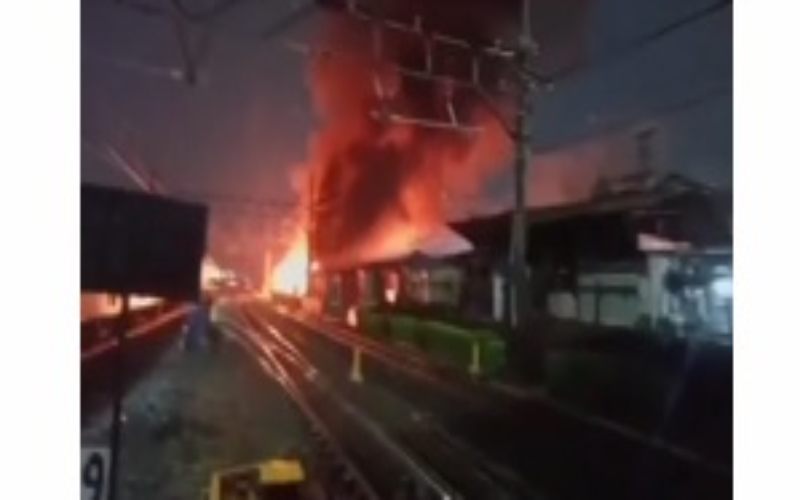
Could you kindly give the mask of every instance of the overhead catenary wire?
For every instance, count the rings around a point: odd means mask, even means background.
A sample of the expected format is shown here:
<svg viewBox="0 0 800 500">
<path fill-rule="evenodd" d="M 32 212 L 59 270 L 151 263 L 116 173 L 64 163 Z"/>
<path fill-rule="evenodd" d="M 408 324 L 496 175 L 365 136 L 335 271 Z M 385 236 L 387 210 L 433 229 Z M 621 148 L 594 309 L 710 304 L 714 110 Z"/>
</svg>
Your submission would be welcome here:
<svg viewBox="0 0 800 500">
<path fill-rule="evenodd" d="M 644 119 L 640 115 L 645 115 L 649 121 L 668 117 L 677 113 L 692 109 L 714 100 L 730 95 L 732 91 L 732 84 L 726 84 L 716 85 L 706 90 L 683 99 L 674 100 L 658 106 L 654 106 L 640 113 L 636 117 L 614 120 L 599 128 L 591 128 L 583 133 L 575 134 L 557 141 L 548 142 L 537 145 L 536 151 L 540 154 L 544 154 L 556 151 L 577 143 L 588 141 L 594 138 L 623 132 Z"/>
<path fill-rule="evenodd" d="M 176 196 L 185 199 L 199 202 L 210 206 L 216 212 L 223 212 L 234 213 L 238 215 L 249 214 L 260 217 L 271 218 L 283 218 L 289 212 L 297 208 L 300 204 L 294 201 L 264 198 L 255 198 L 237 195 L 206 192 L 200 192 L 185 190 L 176 190 Z"/>
<path fill-rule="evenodd" d="M 532 68 L 526 68 L 535 85 L 548 91 L 553 89 L 555 85 L 602 65 L 610 63 L 631 53 L 644 48 L 676 32 L 714 15 L 732 5 L 732 0 L 720 0 L 671 21 L 628 41 L 589 60 L 559 69 L 552 73 L 546 74 Z M 446 82 L 450 85 L 476 92 L 482 97 L 487 109 L 509 135 L 513 134 L 513 126 L 489 93 L 507 95 L 508 89 L 494 88 L 489 92 L 477 81 L 434 73 L 428 64 L 424 70 L 383 61 L 391 68 L 407 78 L 442 83 Z M 366 14 L 351 6 L 353 14 L 359 19 L 380 23 L 390 29 L 419 34 L 429 41 L 433 40 L 463 47 L 469 46 L 468 42 L 448 35 L 424 32 L 419 16 L 410 24 L 394 20 L 382 19 L 373 14 Z M 313 56 L 359 57 L 340 49 L 324 48 L 314 48 L 297 41 L 286 41 L 287 48 Z M 399 121 L 437 128 L 447 128 L 447 122 L 403 117 L 395 113 L 392 118 Z M 485 51 L 486 55 L 506 60 L 513 58 L 513 49 L 499 45 Z M 475 132 L 476 127 L 469 127 L 469 132 Z M 473 69 L 473 74 L 481 73 Z M 390 115 L 383 112 L 384 118 Z"/>
<path fill-rule="evenodd" d="M 181 58 L 181 68 L 152 68 L 143 63 L 131 64 L 115 61 L 115 65 L 121 69 L 129 69 L 142 71 L 152 76 L 166 76 L 172 80 L 182 80 L 189 86 L 194 86 L 198 83 L 201 66 L 206 63 L 211 51 L 211 38 L 220 34 L 218 20 L 238 7 L 254 1 L 252 0 L 219 0 L 212 5 L 201 10 L 191 10 L 182 0 L 170 0 L 166 2 L 150 3 L 139 0 L 117 0 L 117 4 L 139 14 L 168 20 L 175 34 Z M 265 39 L 275 33 L 286 29 L 307 16 L 315 5 L 314 1 L 309 1 L 282 18 L 263 31 L 261 36 Z M 230 39 L 234 37 L 233 33 L 226 32 L 224 38 Z M 198 39 L 194 40 L 193 31 L 199 31 Z"/>
<path fill-rule="evenodd" d="M 251 2 L 254 0 L 218 0 L 211 5 L 204 8 L 195 10 L 187 7 L 183 0 L 170 0 L 153 3 L 142 0 L 115 0 L 117 4 L 131 9 L 145 15 L 156 16 L 169 16 L 171 9 L 178 13 L 187 20 L 194 23 L 207 22 L 216 19 L 237 7 L 245 3 Z"/>
<path fill-rule="evenodd" d="M 526 69 L 530 76 L 541 86 L 547 89 L 565 80 L 574 78 L 601 65 L 607 64 L 645 47 L 675 32 L 690 26 L 731 6 L 733 0 L 719 0 L 677 19 L 671 21 L 613 48 L 606 50 L 587 60 L 568 65 L 552 72 L 546 73 L 532 67 Z M 419 17 L 411 24 L 389 19 L 381 21 L 376 16 L 354 9 L 355 14 L 359 19 L 380 22 L 388 29 L 420 34 L 432 42 L 448 44 L 466 49 L 475 50 L 475 46 L 460 38 L 434 32 L 426 33 Z M 208 23 L 228 13 L 236 7 L 252 2 L 247 0 L 221 0 L 202 10 L 195 11 L 188 9 L 182 1 L 171 0 L 174 4 L 173 8 L 179 12 L 183 18 L 194 24 Z M 320 8 L 314 1 L 308 1 L 262 31 L 260 38 L 266 41 Z M 118 4 L 144 15 L 165 17 L 170 15 L 168 7 L 138 0 L 118 0 Z M 499 43 L 479 48 L 480 55 L 509 60 L 513 59 L 513 50 Z M 428 72 L 399 66 L 395 68 L 407 77 L 420 79 L 435 80 L 437 76 Z M 453 84 L 464 87 L 474 87 L 471 82 L 451 78 Z M 290 48 L 297 50 L 301 44 L 289 41 Z M 171 68 L 166 70 L 167 76 L 174 78 L 174 72 Z M 473 69 L 473 74 L 481 74 Z"/>
<path fill-rule="evenodd" d="M 283 199 L 274 199 L 239 195 L 235 194 L 193 190 L 173 187 L 169 189 L 158 179 L 154 173 L 131 159 L 118 147 L 110 143 L 100 144 L 85 139 L 81 142 L 85 148 L 99 159 L 120 170 L 142 190 L 149 193 L 165 196 L 169 195 L 178 198 L 210 205 L 221 206 L 230 211 L 272 213 L 294 209 L 298 204 L 294 201 Z"/>
<path fill-rule="evenodd" d="M 726 9 L 732 5 L 732 0 L 718 0 L 704 7 L 673 20 L 627 41 L 623 44 L 603 51 L 595 56 L 585 61 L 575 63 L 558 69 L 548 74 L 536 73 L 536 77 L 547 83 L 557 83 L 580 75 L 600 65 L 608 64 L 646 47 L 678 31 L 691 26 L 716 14 Z"/>
<path fill-rule="evenodd" d="M 563 68 L 547 76 L 536 74 L 535 79 L 550 83 L 573 77 L 602 64 L 610 62 L 653 43 L 719 12 L 732 4 L 732 0 L 719 0 L 628 41 L 625 45 L 615 47 L 579 64 Z M 478 91 L 487 104 L 487 108 L 509 134 L 513 133 L 513 126 L 500 108 L 491 102 L 490 95 L 472 81 L 441 75 L 397 64 L 392 67 L 406 77 L 431 81 L 442 81 L 446 78 L 449 84 Z M 194 23 L 209 21 L 225 14 L 234 8 L 247 2 L 243 0 L 220 0 L 204 10 L 191 11 L 180 1 L 174 1 L 174 7 Z M 269 38 L 317 9 L 316 2 L 309 1 L 297 8 L 288 15 L 263 32 L 262 39 Z M 595 129 L 580 137 L 545 145 L 545 151 L 552 151 L 576 140 L 584 140 L 590 135 L 610 133 L 627 126 L 633 119 L 612 124 L 600 130 Z M 138 0 L 120 0 L 119 3 L 145 14 L 164 16 L 167 12 L 164 7 Z M 452 122 L 428 120 L 423 118 L 404 117 L 396 113 L 383 112 L 383 118 L 398 122 L 414 123 L 425 126 L 450 126 Z M 417 16 L 412 24 L 391 20 L 382 21 L 389 29 L 422 34 L 424 30 L 421 18 Z M 426 40 L 453 44 L 466 47 L 465 41 L 444 34 L 428 33 Z M 290 48 L 308 54 L 332 54 L 331 49 L 313 49 L 296 42 L 287 42 Z M 499 45 L 489 48 L 487 54 L 504 58 L 513 52 Z M 354 11 L 363 20 L 381 21 L 368 14 Z M 176 71 L 165 68 L 161 73 L 174 79 Z M 691 106 L 697 97 L 689 98 L 687 105 Z M 662 115 L 666 110 L 655 110 Z M 473 127 L 468 132 L 480 131 Z M 347 54 L 337 52 L 340 57 Z M 684 104 L 677 103 L 678 108 Z"/>
<path fill-rule="evenodd" d="M 291 200 L 255 197 L 242 195 L 218 192 L 196 190 L 177 188 L 173 190 L 177 196 L 193 197 L 200 198 L 211 202 L 261 206 L 276 209 L 297 207 L 297 202 Z"/>
</svg>

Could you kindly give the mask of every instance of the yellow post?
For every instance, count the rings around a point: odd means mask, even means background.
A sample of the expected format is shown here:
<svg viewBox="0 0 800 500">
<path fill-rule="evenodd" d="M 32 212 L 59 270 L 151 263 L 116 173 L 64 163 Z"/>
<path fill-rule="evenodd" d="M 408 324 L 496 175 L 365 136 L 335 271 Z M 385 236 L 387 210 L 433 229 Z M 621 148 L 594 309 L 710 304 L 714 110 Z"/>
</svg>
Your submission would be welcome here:
<svg viewBox="0 0 800 500">
<path fill-rule="evenodd" d="M 259 463 L 244 465 L 215 471 L 212 475 L 210 487 L 204 497 L 208 500 L 223 500 L 229 498 L 242 498 L 240 490 L 245 489 L 245 498 L 256 498 L 257 492 L 263 489 L 269 490 L 279 488 L 298 487 L 306 481 L 306 473 L 302 462 L 298 459 L 289 459 L 275 458 Z"/>
<path fill-rule="evenodd" d="M 480 351 L 480 343 L 476 340 L 472 342 L 471 357 L 471 362 L 469 368 L 469 373 L 473 376 L 480 376 L 481 372 Z"/>
<path fill-rule="evenodd" d="M 352 361 L 351 365 L 350 378 L 351 382 L 358 383 L 362 383 L 363 379 L 361 355 L 361 347 L 354 347 L 353 350 Z"/>
</svg>

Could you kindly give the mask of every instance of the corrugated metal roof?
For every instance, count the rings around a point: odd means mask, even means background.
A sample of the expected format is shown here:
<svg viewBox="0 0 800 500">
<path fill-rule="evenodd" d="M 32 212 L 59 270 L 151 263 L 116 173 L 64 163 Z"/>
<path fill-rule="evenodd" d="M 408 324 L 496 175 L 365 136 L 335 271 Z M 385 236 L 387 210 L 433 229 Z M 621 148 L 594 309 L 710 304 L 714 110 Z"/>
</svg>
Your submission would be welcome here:
<svg viewBox="0 0 800 500">
<path fill-rule="evenodd" d="M 708 187 L 676 174 L 648 175 L 637 174 L 609 183 L 590 200 L 565 205 L 529 208 L 527 212 L 528 225 L 534 227 L 556 223 L 616 215 L 672 214 L 677 213 L 682 202 L 692 200 L 706 200 L 712 205 L 719 207 L 717 199 L 720 194 Z M 475 243 L 479 240 L 508 240 L 510 225 L 513 212 L 511 210 L 487 216 L 452 222 L 450 226 Z"/>
</svg>

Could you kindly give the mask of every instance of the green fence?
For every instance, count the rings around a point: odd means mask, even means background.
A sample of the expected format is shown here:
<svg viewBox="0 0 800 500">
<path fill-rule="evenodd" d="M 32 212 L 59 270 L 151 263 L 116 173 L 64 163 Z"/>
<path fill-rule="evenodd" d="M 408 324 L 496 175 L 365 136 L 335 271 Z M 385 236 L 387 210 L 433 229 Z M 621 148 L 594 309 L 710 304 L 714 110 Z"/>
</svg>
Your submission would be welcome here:
<svg viewBox="0 0 800 500">
<path fill-rule="evenodd" d="M 414 346 L 435 358 L 468 370 L 475 370 L 478 366 L 481 374 L 497 374 L 506 364 L 506 346 L 504 340 L 492 331 L 466 328 L 439 321 L 423 319 L 403 314 L 393 314 L 365 311 L 360 316 L 360 323 L 363 330 L 376 339 L 387 342 Z"/>
</svg>

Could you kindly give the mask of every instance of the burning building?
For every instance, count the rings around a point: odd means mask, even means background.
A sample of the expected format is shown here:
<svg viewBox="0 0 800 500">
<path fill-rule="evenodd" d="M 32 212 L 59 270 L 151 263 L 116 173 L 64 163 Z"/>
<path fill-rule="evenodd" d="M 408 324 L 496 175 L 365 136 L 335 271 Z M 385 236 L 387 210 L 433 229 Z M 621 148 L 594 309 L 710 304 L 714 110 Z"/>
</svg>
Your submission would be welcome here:
<svg viewBox="0 0 800 500">
<path fill-rule="evenodd" d="M 302 189 L 303 207 L 297 219 L 299 227 L 285 255 L 276 263 L 269 281 L 271 288 L 285 293 L 305 293 L 310 257 L 324 270 L 404 256 L 413 249 L 415 243 L 442 229 L 449 212 L 466 198 L 478 196 L 487 180 L 510 164 L 511 141 L 495 114 L 498 108 L 513 117 L 515 102 L 513 61 L 485 58 L 476 72 L 475 47 L 444 43 L 438 32 L 468 40 L 476 45 L 514 44 L 519 27 L 519 1 L 490 2 L 485 0 L 425 2 L 392 0 L 356 2 L 372 21 L 341 12 L 354 2 L 319 1 L 330 10 L 311 45 L 320 48 L 310 60 L 309 82 L 320 123 L 309 149 Z M 578 55 L 587 1 L 536 0 L 534 6 L 533 30 L 543 47 L 540 59 L 543 66 Z M 375 17 L 414 27 L 411 31 L 391 28 L 390 23 L 374 23 Z M 448 75 L 438 79 L 409 77 L 413 73 Z M 458 80 L 471 81 L 483 90 L 454 84 Z M 490 108 L 487 97 L 495 101 Z"/>
<path fill-rule="evenodd" d="M 445 226 L 428 236 L 414 242 L 405 254 L 382 259 L 329 269 L 319 275 L 320 281 L 325 284 L 320 290 L 325 312 L 334 316 L 343 316 L 353 306 L 369 308 L 386 306 L 392 308 L 411 305 L 436 305 L 454 308 L 460 304 L 460 293 L 464 276 L 460 266 L 460 260 L 474 249 L 468 241 Z"/>
</svg>

